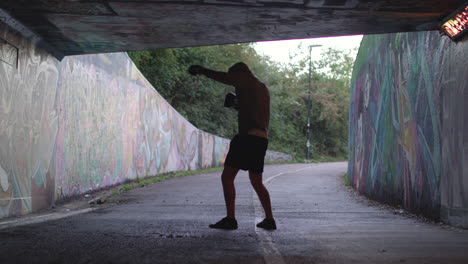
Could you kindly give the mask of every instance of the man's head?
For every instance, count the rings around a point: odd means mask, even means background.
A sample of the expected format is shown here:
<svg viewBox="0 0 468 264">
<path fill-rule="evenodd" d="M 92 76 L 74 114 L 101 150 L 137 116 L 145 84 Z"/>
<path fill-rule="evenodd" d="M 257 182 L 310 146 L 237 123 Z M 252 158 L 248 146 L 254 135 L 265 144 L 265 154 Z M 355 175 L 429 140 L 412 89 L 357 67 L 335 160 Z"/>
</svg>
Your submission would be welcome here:
<svg viewBox="0 0 468 264">
<path fill-rule="evenodd" d="M 238 62 L 229 68 L 228 73 L 243 73 L 252 74 L 252 73 L 246 64 L 242 62 Z"/>
</svg>

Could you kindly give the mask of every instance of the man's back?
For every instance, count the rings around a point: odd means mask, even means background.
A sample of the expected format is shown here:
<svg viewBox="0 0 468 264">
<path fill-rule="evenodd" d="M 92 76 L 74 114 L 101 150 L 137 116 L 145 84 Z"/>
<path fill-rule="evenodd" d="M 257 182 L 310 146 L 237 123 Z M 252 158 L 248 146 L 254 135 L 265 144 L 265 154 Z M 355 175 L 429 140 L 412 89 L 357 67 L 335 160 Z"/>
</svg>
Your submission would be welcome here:
<svg viewBox="0 0 468 264">
<path fill-rule="evenodd" d="M 260 129 L 266 132 L 268 131 L 269 120 L 270 116 L 269 112 L 270 110 L 270 99 L 268 90 L 265 84 L 264 84 L 252 75 L 241 76 L 241 80 L 235 87 L 239 105 L 238 121 L 240 134 L 246 134 L 251 129 Z"/>
</svg>

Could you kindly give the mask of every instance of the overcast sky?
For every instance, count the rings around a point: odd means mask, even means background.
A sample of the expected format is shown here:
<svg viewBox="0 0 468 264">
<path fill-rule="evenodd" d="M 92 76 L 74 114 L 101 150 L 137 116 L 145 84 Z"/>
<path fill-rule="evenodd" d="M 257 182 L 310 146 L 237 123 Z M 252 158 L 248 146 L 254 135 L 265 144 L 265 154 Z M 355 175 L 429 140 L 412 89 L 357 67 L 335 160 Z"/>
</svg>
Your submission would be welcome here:
<svg viewBox="0 0 468 264">
<path fill-rule="evenodd" d="M 312 56 L 319 55 L 322 49 L 328 49 L 329 47 L 342 50 L 347 50 L 356 48 L 359 48 L 360 43 L 363 35 L 357 35 L 355 36 L 333 37 L 292 40 L 271 41 L 265 42 L 257 42 L 255 45 L 256 50 L 261 54 L 269 56 L 274 60 L 279 62 L 286 63 L 289 61 L 289 54 L 297 49 L 298 45 L 302 42 L 303 47 L 316 44 L 323 46 L 314 48 L 313 47 Z"/>
</svg>

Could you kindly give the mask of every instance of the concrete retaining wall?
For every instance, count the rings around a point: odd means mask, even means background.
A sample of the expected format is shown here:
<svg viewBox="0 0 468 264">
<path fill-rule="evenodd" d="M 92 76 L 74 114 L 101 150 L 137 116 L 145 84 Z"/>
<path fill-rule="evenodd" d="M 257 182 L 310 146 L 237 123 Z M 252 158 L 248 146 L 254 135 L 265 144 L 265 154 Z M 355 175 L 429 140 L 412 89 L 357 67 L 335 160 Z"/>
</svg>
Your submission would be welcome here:
<svg viewBox="0 0 468 264">
<path fill-rule="evenodd" d="M 126 180 L 172 171 L 197 169 L 223 165 L 229 140 L 200 131 L 181 116 L 161 97 L 141 74 L 125 53 L 104 54 L 67 57 L 60 62 L 4 24 L 0 24 L 0 109 L 0 209 L 0 218 L 26 214 L 52 205 L 56 200 L 120 183 Z M 287 155 L 272 152 L 267 155 L 268 161 L 292 158 Z M 17 63 L 12 63 L 17 55 Z"/>
<path fill-rule="evenodd" d="M 353 74 L 350 119 L 349 164 L 349 176 L 357 190 L 373 198 L 392 204 L 400 204 L 409 211 L 418 213 L 453 224 L 468 227 L 468 150 L 467 146 L 468 134 L 468 108 L 463 105 L 468 100 L 468 68 L 466 62 L 468 58 L 468 41 L 455 43 L 436 32 L 420 32 L 365 36 L 362 41 Z"/>
</svg>

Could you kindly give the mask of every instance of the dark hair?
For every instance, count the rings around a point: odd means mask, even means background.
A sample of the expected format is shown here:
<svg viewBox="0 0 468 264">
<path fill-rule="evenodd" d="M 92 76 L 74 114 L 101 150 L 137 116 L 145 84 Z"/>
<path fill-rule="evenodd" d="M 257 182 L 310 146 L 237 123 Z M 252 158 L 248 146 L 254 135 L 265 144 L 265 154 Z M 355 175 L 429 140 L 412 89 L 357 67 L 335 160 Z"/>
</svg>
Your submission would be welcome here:
<svg viewBox="0 0 468 264">
<path fill-rule="evenodd" d="M 231 73 L 242 72 L 252 74 L 252 73 L 249 68 L 246 64 L 242 62 L 238 62 L 229 68 L 228 72 Z"/>
</svg>

